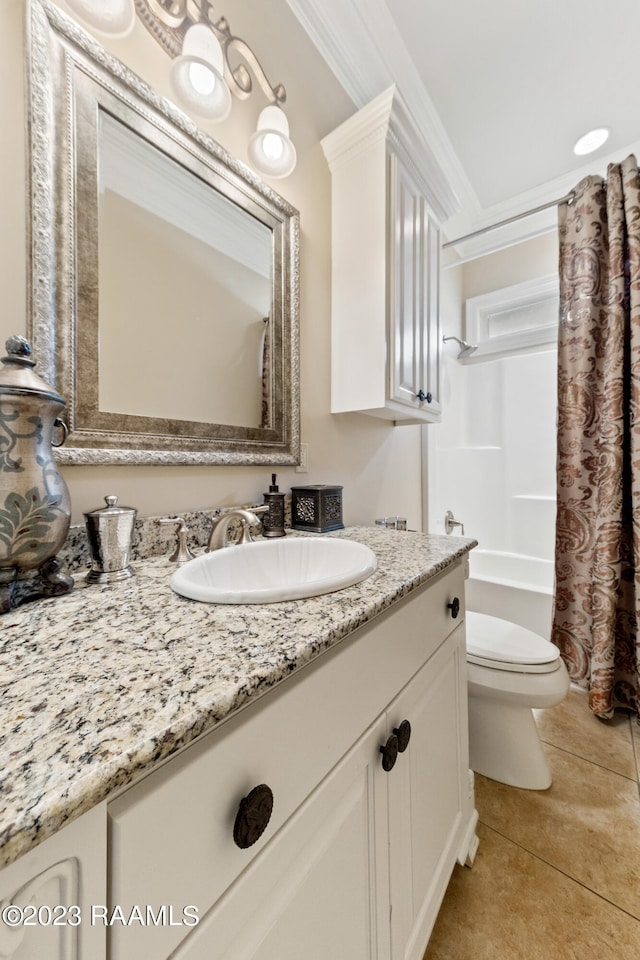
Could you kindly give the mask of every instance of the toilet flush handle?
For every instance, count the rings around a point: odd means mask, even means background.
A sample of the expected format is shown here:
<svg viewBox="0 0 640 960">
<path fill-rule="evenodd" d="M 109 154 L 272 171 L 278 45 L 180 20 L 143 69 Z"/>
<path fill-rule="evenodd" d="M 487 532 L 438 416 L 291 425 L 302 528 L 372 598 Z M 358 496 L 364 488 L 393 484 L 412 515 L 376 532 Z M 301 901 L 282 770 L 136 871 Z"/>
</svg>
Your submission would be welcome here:
<svg viewBox="0 0 640 960">
<path fill-rule="evenodd" d="M 458 597 L 454 597 L 452 601 L 447 604 L 447 608 L 451 610 L 451 617 L 456 620 L 460 611 L 460 601 Z"/>
</svg>

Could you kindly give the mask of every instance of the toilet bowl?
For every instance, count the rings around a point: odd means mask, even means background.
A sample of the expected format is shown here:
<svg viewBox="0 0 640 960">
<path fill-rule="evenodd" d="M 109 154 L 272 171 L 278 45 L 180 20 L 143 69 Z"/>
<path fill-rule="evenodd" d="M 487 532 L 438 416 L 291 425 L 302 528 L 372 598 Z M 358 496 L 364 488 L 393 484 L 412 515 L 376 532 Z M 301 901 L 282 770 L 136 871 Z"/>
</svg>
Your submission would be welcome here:
<svg viewBox="0 0 640 960">
<path fill-rule="evenodd" d="M 532 710 L 556 705 L 567 695 L 570 677 L 556 647 L 537 634 L 516 624 L 488 615 L 466 611 L 466 626 L 470 764 L 474 771 L 495 780 L 521 788 L 543 790 L 551 786 L 552 776 L 539 737 Z"/>
</svg>

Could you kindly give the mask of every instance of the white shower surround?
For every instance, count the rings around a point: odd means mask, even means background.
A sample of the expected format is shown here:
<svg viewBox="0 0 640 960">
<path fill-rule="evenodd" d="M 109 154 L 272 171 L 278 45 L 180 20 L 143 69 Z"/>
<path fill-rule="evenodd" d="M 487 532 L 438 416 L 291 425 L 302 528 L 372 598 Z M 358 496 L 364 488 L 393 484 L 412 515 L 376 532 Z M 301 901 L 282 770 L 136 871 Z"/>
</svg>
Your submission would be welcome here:
<svg viewBox="0 0 640 960">
<path fill-rule="evenodd" d="M 479 547 L 471 552 L 468 609 L 514 621 L 548 639 L 551 623 L 555 514 L 556 349 L 554 343 L 512 343 L 490 356 L 480 356 L 465 362 L 456 361 L 454 352 L 443 350 L 443 422 L 426 430 L 428 449 L 428 530 L 441 533 L 446 509 L 452 509 L 456 518 L 464 523 L 465 534 L 478 539 Z M 446 334 L 472 335 L 464 321 L 465 306 L 499 300 L 515 292 L 537 290 L 543 300 L 548 297 L 547 285 L 557 257 L 557 238 L 550 236 L 444 272 L 442 290 L 443 309 L 450 322 L 443 324 Z"/>
<path fill-rule="evenodd" d="M 467 605 L 470 610 L 495 616 L 517 623 L 549 640 L 551 624 L 553 589 L 553 560 L 503 551 L 475 549 L 470 556 L 470 574 L 467 583 Z"/>
</svg>

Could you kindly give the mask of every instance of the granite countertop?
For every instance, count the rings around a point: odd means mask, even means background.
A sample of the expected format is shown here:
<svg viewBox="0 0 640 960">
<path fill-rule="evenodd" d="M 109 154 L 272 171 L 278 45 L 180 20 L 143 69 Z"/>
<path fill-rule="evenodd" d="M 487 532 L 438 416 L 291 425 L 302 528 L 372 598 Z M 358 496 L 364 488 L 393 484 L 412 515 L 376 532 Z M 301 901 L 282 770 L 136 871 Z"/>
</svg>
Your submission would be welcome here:
<svg viewBox="0 0 640 960">
<path fill-rule="evenodd" d="M 347 537 L 369 545 L 378 556 L 378 571 L 360 584 L 317 598 L 264 605 L 211 605 L 188 600 L 173 593 L 167 579 L 175 567 L 165 557 L 136 562 L 134 578 L 109 585 L 86 584 L 82 575 L 69 595 L 29 603 L 0 617 L 0 867 L 6 865 L 166 757 L 204 733 L 464 555 L 476 544 L 474 540 L 364 527 L 352 527 L 329 536 Z"/>
</svg>

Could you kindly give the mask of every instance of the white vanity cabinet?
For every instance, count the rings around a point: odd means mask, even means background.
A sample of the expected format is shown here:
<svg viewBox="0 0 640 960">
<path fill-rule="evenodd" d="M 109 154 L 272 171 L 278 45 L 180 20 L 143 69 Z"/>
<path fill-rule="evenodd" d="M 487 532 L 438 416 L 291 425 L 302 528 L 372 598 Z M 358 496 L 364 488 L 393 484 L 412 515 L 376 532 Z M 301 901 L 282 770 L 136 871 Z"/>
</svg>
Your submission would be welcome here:
<svg viewBox="0 0 640 960">
<path fill-rule="evenodd" d="M 109 960 L 212 960 L 323 960 L 333 956 L 359 960 L 420 960 L 453 866 L 474 856 L 476 816 L 469 787 L 463 607 L 455 618 L 455 597 L 462 603 L 465 581 L 460 561 L 367 624 L 109 804 L 110 899 L 127 913 L 132 904 L 172 905 L 174 924 L 112 927 Z M 263 832 L 253 845 L 241 849 L 233 839 L 241 800 L 263 784 L 273 793 L 273 811 Z M 388 771 L 382 768 L 382 749 L 404 721 L 411 725 L 409 744 Z M 180 923 L 185 906 L 197 907 L 198 925 Z"/>
<path fill-rule="evenodd" d="M 386 795 L 377 796 L 380 757 L 378 750 L 385 730 L 379 721 L 361 738 L 275 836 L 273 840 L 206 915 L 199 926 L 172 955 L 177 960 L 266 960 L 324 960 L 331 957 L 347 957 L 351 960 L 365 960 L 389 955 L 388 887 L 384 873 L 378 876 L 379 860 L 386 858 Z"/>
<path fill-rule="evenodd" d="M 430 152 L 393 86 L 322 140 L 332 179 L 332 413 L 356 411 L 402 423 L 439 421 L 441 412 L 439 284 L 440 274 L 440 220 L 454 212 L 457 203 L 442 177 L 437 175 Z"/>
<path fill-rule="evenodd" d="M 99 920 L 106 911 L 106 803 L 97 806 L 59 831 L 0 872 L 0 957 L 7 960 L 94 960 L 106 956 L 106 925 Z"/>
<path fill-rule="evenodd" d="M 390 885 L 391 895 L 391 955 L 394 960 L 421 960 L 455 861 L 471 864 L 476 848 L 473 788 L 466 758 L 466 653 L 464 628 L 461 624 L 422 668 L 387 711 L 391 729 L 408 717 L 411 725 L 411 739 L 405 752 L 400 754 L 388 777 Z"/>
</svg>

